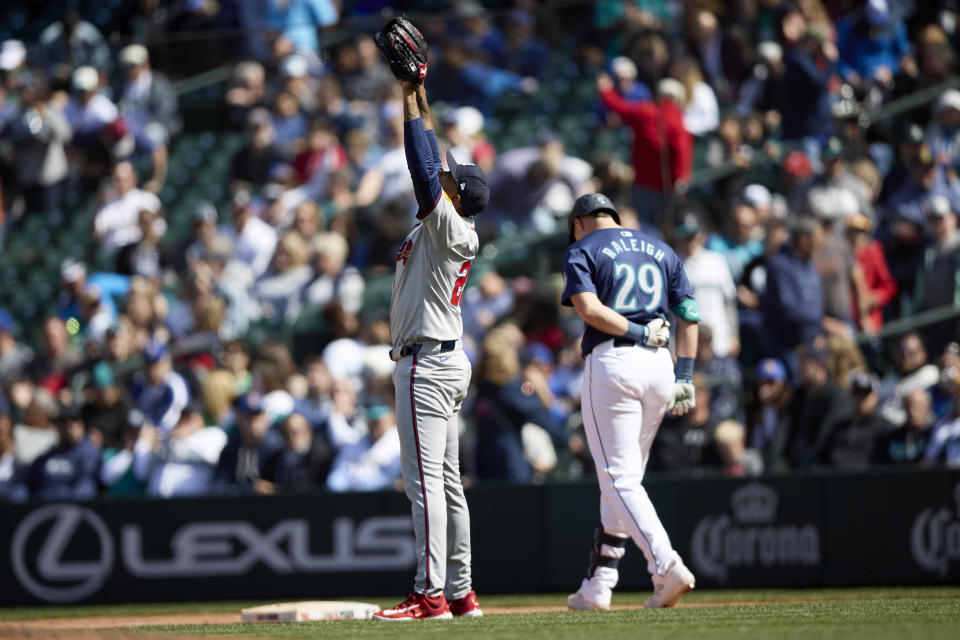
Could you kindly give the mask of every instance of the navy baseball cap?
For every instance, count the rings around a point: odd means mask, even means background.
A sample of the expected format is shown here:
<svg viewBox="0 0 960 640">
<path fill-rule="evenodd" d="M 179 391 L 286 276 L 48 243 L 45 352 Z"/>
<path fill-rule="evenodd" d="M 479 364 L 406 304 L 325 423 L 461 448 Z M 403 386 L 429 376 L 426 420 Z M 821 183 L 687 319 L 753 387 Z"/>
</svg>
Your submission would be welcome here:
<svg viewBox="0 0 960 640">
<path fill-rule="evenodd" d="M 450 151 L 446 151 L 446 158 L 449 170 L 457 183 L 458 194 L 461 200 L 461 207 L 465 215 L 470 216 L 477 215 L 485 209 L 489 201 L 490 191 L 484 172 L 478 166 L 471 164 L 458 164 Z"/>
<path fill-rule="evenodd" d="M 574 231 L 574 219 L 578 217 L 603 211 L 609 213 L 613 218 L 617 224 L 621 223 L 620 217 L 612 201 L 605 195 L 601 193 L 591 193 L 580 196 L 575 202 L 568 220 L 568 244 L 572 244 L 575 242 Z"/>
<path fill-rule="evenodd" d="M 164 343 L 157 340 L 151 340 L 146 346 L 143 351 L 143 359 L 149 364 L 155 363 L 167 356 L 168 352 L 167 346 Z"/>
<path fill-rule="evenodd" d="M 234 403 L 234 407 L 237 412 L 250 415 L 262 413 L 264 410 L 260 394 L 252 391 L 238 397 Z"/>
<path fill-rule="evenodd" d="M 786 380 L 787 374 L 784 366 L 779 360 L 772 358 L 768 358 L 761 361 L 758 366 L 758 378 L 761 382 L 766 381 L 782 382 Z"/>
</svg>

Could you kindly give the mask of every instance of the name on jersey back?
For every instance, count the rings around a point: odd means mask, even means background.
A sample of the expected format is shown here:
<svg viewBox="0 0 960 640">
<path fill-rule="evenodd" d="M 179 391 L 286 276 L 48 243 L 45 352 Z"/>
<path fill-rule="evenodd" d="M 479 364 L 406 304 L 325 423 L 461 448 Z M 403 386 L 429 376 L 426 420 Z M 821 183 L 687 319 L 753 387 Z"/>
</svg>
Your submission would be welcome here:
<svg viewBox="0 0 960 640">
<path fill-rule="evenodd" d="M 626 231 L 621 232 L 621 238 L 609 242 L 609 246 L 603 248 L 601 252 L 614 260 L 619 254 L 627 252 L 644 253 L 652 257 L 657 261 L 661 261 L 665 254 L 664 250 L 657 247 L 641 239 L 632 237 L 632 232 Z"/>
</svg>

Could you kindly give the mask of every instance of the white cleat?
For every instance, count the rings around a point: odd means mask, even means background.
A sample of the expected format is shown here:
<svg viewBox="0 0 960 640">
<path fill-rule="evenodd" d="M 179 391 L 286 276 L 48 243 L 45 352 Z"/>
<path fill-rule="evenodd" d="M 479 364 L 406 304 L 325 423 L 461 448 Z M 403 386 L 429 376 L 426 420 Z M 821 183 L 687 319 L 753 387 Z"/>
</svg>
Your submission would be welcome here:
<svg viewBox="0 0 960 640">
<path fill-rule="evenodd" d="M 605 600 L 593 600 L 586 598 L 582 592 L 579 590 L 567 597 L 567 605 L 569 609 L 581 611 L 592 610 L 608 610 L 610 607 L 610 597 Z"/>
<path fill-rule="evenodd" d="M 692 573 L 681 561 L 677 560 L 663 576 L 654 575 L 652 579 L 654 586 L 654 594 L 644 604 L 645 608 L 663 608 L 675 606 L 681 596 L 695 588 L 695 577 Z"/>
</svg>

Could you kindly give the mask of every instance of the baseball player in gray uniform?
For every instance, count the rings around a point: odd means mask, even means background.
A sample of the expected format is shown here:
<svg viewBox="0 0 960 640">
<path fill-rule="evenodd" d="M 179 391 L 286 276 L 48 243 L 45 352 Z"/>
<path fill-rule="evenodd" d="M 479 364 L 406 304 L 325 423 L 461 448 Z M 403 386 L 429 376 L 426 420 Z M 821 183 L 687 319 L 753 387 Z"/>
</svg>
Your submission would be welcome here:
<svg viewBox="0 0 960 640">
<path fill-rule="evenodd" d="M 627 540 L 631 537 L 644 554 L 655 592 L 645 603 L 646 608 L 669 607 L 694 586 L 695 579 L 673 547 L 642 484 L 649 451 L 666 411 L 682 416 L 694 406 L 693 368 L 697 345 L 699 311 L 681 261 L 667 243 L 642 233 L 621 227 L 618 212 L 608 198 L 601 194 L 586 194 L 576 201 L 569 219 L 569 245 L 563 260 L 564 289 L 561 302 L 574 308 L 586 325 L 581 347 L 585 365 L 581 402 L 585 434 L 594 460 L 601 492 L 601 526 L 596 531 L 587 574 L 577 592 L 567 598 L 570 609 L 608 609 Z M 667 318 L 672 314 L 677 323 L 677 367 L 665 346 L 669 337 Z"/>
<path fill-rule="evenodd" d="M 424 86 L 402 80 L 404 115 L 404 145 L 419 207 L 418 222 L 402 243 L 397 255 L 390 313 L 392 344 L 391 358 L 397 362 L 393 376 L 405 491 L 411 502 L 418 560 L 414 590 L 396 607 L 375 613 L 374 619 L 393 621 L 482 615 L 471 582 L 471 554 L 469 514 L 459 474 L 458 414 L 470 384 L 471 366 L 461 347 L 462 325 L 459 303 L 479 244 L 473 217 L 484 209 L 490 197 L 484 173 L 474 165 L 459 165 L 448 151 L 446 158 L 449 170 L 443 171 Z"/>
</svg>

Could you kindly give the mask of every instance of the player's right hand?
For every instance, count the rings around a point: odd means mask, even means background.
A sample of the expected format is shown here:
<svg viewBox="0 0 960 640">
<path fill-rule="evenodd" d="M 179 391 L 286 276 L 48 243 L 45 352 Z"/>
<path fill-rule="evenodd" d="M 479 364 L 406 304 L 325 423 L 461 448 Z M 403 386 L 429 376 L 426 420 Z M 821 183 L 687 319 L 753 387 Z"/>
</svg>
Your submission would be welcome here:
<svg viewBox="0 0 960 640">
<path fill-rule="evenodd" d="M 695 399 L 695 388 L 692 380 L 684 378 L 678 378 L 674 385 L 672 397 L 668 404 L 667 408 L 671 415 L 678 416 L 683 416 L 696 406 Z"/>
<path fill-rule="evenodd" d="M 669 328 L 671 323 L 661 318 L 656 318 L 645 324 L 647 329 L 646 336 L 643 342 L 644 346 L 655 347 L 665 347 L 669 343 L 670 333 Z"/>
</svg>

